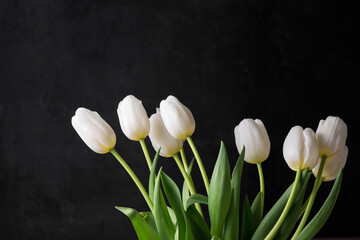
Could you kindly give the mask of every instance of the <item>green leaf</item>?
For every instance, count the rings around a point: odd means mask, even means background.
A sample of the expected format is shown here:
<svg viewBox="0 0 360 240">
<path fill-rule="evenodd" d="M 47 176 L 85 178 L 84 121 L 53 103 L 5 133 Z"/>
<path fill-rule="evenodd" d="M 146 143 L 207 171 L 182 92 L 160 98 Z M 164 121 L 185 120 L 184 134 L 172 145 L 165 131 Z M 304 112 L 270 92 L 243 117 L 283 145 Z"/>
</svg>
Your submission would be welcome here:
<svg viewBox="0 0 360 240">
<path fill-rule="evenodd" d="M 158 175 L 156 179 L 154 190 L 154 214 L 156 226 L 161 239 L 174 239 L 175 229 L 170 219 L 169 213 L 166 206 L 165 201 L 162 195 L 160 187 L 160 175 L 162 170 L 160 168 Z"/>
<path fill-rule="evenodd" d="M 339 193 L 342 181 L 343 172 L 343 168 L 339 172 L 335 182 L 334 183 L 332 189 L 325 202 L 319 211 L 314 217 L 308 224 L 296 239 L 299 240 L 307 240 L 313 238 L 319 231 L 323 226 L 327 220 L 330 215 L 335 204 Z"/>
<path fill-rule="evenodd" d="M 213 240 L 220 240 L 222 239 L 216 236 L 214 236 L 210 239 Z"/>
<path fill-rule="evenodd" d="M 234 202 L 234 188 L 232 188 L 231 196 L 231 200 L 226 218 L 223 230 L 222 237 L 223 240 L 232 240 L 237 239 L 235 236 L 235 230 L 234 232 L 235 227 L 234 224 L 236 224 L 235 221 Z"/>
<path fill-rule="evenodd" d="M 219 153 L 212 175 L 209 189 L 208 204 L 209 213 L 211 225 L 211 231 L 212 235 L 217 236 L 221 236 L 222 231 L 230 203 L 231 197 L 230 165 L 229 165 L 228 156 L 223 142 L 222 141 Z"/>
<path fill-rule="evenodd" d="M 249 240 L 253 234 L 255 229 L 253 227 L 254 223 L 253 222 L 253 217 L 251 209 L 250 202 L 246 193 L 244 199 L 243 213 L 242 224 L 241 239 L 244 240 Z"/>
<path fill-rule="evenodd" d="M 251 239 L 254 240 L 262 240 L 266 237 L 273 227 L 277 221 L 281 214 L 284 208 L 289 197 L 290 193 L 292 189 L 293 183 L 292 183 L 283 194 L 279 199 L 273 206 L 263 219 L 258 227 L 255 232 Z M 295 198 L 296 199 L 300 191 L 299 189 L 302 189 L 302 184 L 300 183 L 306 182 L 302 180 L 307 176 L 307 171 L 304 171 L 301 177 L 301 181 L 300 181 L 298 189 L 296 193 Z"/>
<path fill-rule="evenodd" d="M 135 230 L 139 240 L 160 240 L 159 236 L 153 229 L 142 217 L 136 210 L 129 208 L 116 206 L 115 208 L 120 211 L 127 216 L 131 221 Z"/>
<path fill-rule="evenodd" d="M 187 221 L 188 225 L 191 229 L 194 239 L 198 240 L 209 239 L 211 238 L 209 228 L 203 217 L 202 217 L 196 209 L 194 205 L 191 205 L 186 211 Z"/>
<path fill-rule="evenodd" d="M 306 171 L 306 172 L 302 174 L 301 183 L 301 188 L 296 199 L 295 200 L 292 205 L 289 212 L 280 228 L 277 233 L 275 239 L 280 240 L 284 240 L 288 239 L 292 231 L 295 226 L 301 211 L 302 206 L 304 197 L 309 179 L 312 174 L 311 172 Z"/>
<path fill-rule="evenodd" d="M 240 212 L 240 191 L 242 174 L 244 162 L 245 151 L 245 147 L 244 146 L 233 170 L 232 175 L 231 185 L 234 190 L 233 198 L 234 210 L 234 224 L 232 224 L 234 233 L 234 239 L 239 239 L 239 232 Z"/>
<path fill-rule="evenodd" d="M 255 198 L 251 206 L 251 210 L 253 219 L 253 226 L 254 232 L 260 223 L 261 221 L 261 192 L 259 192 Z"/>
<path fill-rule="evenodd" d="M 165 194 L 167 198 L 169 203 L 173 209 L 176 216 L 177 221 L 178 233 L 178 239 L 180 240 L 184 240 L 187 232 L 185 218 L 185 213 L 183 209 L 181 199 L 181 195 L 179 190 L 175 182 L 168 176 L 163 172 L 161 174 L 161 178 Z"/>
<path fill-rule="evenodd" d="M 195 203 L 208 204 L 208 197 L 197 193 L 196 193 L 192 195 L 188 198 L 186 205 L 186 208 L 185 209 L 187 210 L 189 206 Z"/>
<path fill-rule="evenodd" d="M 161 149 L 160 147 L 156 154 L 153 161 L 152 167 L 150 172 L 149 181 L 149 196 L 152 202 L 154 202 L 154 190 L 156 175 L 156 168 L 159 156 L 160 150 Z"/>
<path fill-rule="evenodd" d="M 190 193 L 187 185 L 185 181 L 183 182 L 182 193 L 182 200 L 184 209 L 186 209 L 186 204 L 189 197 L 190 197 Z M 191 177 L 191 173 L 194 163 L 195 158 L 194 157 L 190 163 L 187 173 L 189 177 Z"/>
</svg>

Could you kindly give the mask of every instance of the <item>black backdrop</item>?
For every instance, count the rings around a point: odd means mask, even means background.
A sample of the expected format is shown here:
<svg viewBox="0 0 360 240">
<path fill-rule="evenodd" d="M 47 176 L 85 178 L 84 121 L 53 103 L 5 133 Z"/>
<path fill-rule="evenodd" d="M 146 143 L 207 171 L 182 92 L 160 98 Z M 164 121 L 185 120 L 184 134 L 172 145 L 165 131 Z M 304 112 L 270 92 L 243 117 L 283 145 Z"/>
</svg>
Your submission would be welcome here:
<svg viewBox="0 0 360 240">
<path fill-rule="evenodd" d="M 129 220 L 114 208 L 115 204 L 146 211 L 146 205 L 131 179 L 111 155 L 98 155 L 86 147 L 71 126 L 70 120 L 77 108 L 81 106 L 97 111 L 114 129 L 117 134 L 116 148 L 138 175 L 143 183 L 147 185 L 148 171 L 139 144 L 128 140 L 121 132 L 116 112 L 118 102 L 130 93 L 141 99 L 150 116 L 162 100 L 170 94 L 177 96 L 194 114 L 197 125 L 193 138 L 204 161 L 210 177 L 221 139 L 225 142 L 233 166 L 238 155 L 234 142 L 233 129 L 243 118 L 261 118 L 267 128 L 272 146 L 270 156 L 263 166 L 266 183 L 266 212 L 296 175 L 288 168 L 282 156 L 282 143 L 289 129 L 296 124 L 316 130 L 319 120 L 331 115 L 339 116 L 347 123 L 349 131 L 348 138 L 349 155 L 340 196 L 331 217 L 318 236 L 359 236 L 358 223 L 360 197 L 359 192 L 359 87 L 355 85 L 359 77 L 359 4 L 345 1 L 241 1 L 160 1 L 60 0 L 55 1 L 41 0 L 0 0 L 0 225 L 0 239 L 136 239 Z M 253 199 L 258 191 L 258 179 L 256 166 L 245 164 L 242 189 Z M 162 158 L 159 164 L 181 185 L 181 178 L 173 160 Z M 323 202 L 331 187 L 327 182 L 320 190 L 316 208 Z M 199 192 L 203 192 L 199 170 L 195 169 Z M 146 138 L 151 155 L 155 151 Z M 187 144 L 185 151 L 191 155 Z"/>
</svg>

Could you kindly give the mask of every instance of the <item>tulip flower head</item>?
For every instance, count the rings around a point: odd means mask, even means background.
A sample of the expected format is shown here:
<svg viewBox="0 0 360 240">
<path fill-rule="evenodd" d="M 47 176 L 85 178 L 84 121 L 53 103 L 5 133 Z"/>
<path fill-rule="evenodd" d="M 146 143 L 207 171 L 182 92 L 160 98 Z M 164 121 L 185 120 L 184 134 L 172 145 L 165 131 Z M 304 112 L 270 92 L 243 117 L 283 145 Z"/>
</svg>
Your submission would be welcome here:
<svg viewBox="0 0 360 240">
<path fill-rule="evenodd" d="M 121 128 L 124 134 L 131 140 L 137 141 L 146 137 L 150 130 L 150 124 L 148 116 L 146 111 L 143 106 L 142 102 L 132 95 L 128 95 L 119 103 L 117 111 L 120 123 Z"/>
<path fill-rule="evenodd" d="M 161 113 L 154 113 L 150 118 L 150 128 L 149 137 L 153 147 L 154 147 L 155 151 L 158 151 L 161 146 L 160 155 L 166 157 L 171 157 L 175 154 L 179 152 L 183 145 L 183 141 L 178 139 L 173 138 L 169 133 L 167 129 L 164 124 L 163 120 L 160 114 Z"/>
<path fill-rule="evenodd" d="M 245 156 L 244 160 L 250 163 L 259 163 L 264 161 L 268 158 L 270 150 L 270 141 L 265 127 L 262 121 L 258 119 L 252 120 L 254 119 L 243 119 L 240 123 L 234 130 L 236 145 L 240 154 L 244 145 L 245 147 Z"/>
<path fill-rule="evenodd" d="M 347 159 L 348 153 L 348 149 L 345 145 L 342 149 L 335 154 L 331 156 L 326 158 L 325 164 L 323 169 L 322 176 L 324 181 L 330 181 L 335 180 L 341 168 L 344 168 Z M 312 171 L 315 177 L 317 176 L 320 165 L 320 161 L 319 161 L 315 168 Z"/>
<path fill-rule="evenodd" d="M 335 154 L 342 149 L 345 145 L 346 140 L 347 136 L 347 126 L 341 118 L 337 117 L 329 116 L 324 120 L 320 120 L 316 133 L 320 156 L 324 155 L 329 157 Z"/>
<path fill-rule="evenodd" d="M 283 149 L 283 155 L 288 165 L 292 170 L 297 171 L 299 168 L 303 170 L 308 169 L 306 168 L 313 169 L 318 162 L 319 158 L 318 148 L 315 134 L 313 130 L 309 128 L 304 129 L 299 126 L 294 126 L 289 132 L 284 142 Z"/>
<path fill-rule="evenodd" d="M 79 135 L 82 139 L 87 145 L 92 150 L 97 153 L 102 154 L 109 152 L 115 146 L 116 140 L 116 136 L 113 130 L 109 125 L 97 112 L 89 110 L 85 108 L 78 108 L 75 113 L 71 121 L 74 128 Z"/>
<path fill-rule="evenodd" d="M 161 116 L 166 127 L 171 136 L 177 139 L 185 140 L 187 136 L 191 136 L 195 129 L 195 121 L 193 116 L 190 110 L 185 106 L 175 97 L 170 95 L 166 100 L 162 100 L 160 104 L 160 108 Z"/>
</svg>

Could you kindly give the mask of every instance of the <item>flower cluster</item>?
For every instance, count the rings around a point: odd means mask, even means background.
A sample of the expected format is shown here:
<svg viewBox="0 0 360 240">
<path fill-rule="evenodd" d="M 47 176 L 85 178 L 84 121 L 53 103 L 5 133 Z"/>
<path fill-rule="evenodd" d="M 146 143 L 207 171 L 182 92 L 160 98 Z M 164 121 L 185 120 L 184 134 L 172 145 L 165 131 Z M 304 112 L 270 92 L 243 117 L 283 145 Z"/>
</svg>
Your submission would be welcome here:
<svg viewBox="0 0 360 240">
<path fill-rule="evenodd" d="M 311 239 L 324 225 L 335 203 L 341 186 L 342 172 L 346 162 L 348 151 L 346 144 L 347 126 L 339 117 L 330 116 L 320 121 L 316 132 L 309 128 L 298 126 L 291 128 L 283 143 L 283 156 L 289 168 L 296 172 L 295 180 L 264 217 L 265 182 L 261 163 L 268 158 L 270 151 L 270 140 L 264 124 L 260 119 L 244 119 L 234 128 L 235 142 L 240 155 L 231 174 L 228 157 L 224 143 L 221 142 L 219 154 L 209 182 L 202 160 L 191 137 L 195 130 L 195 121 L 191 111 L 174 96 L 167 97 L 149 118 L 142 102 L 130 94 L 119 103 L 117 111 L 122 132 L 129 140 L 139 141 L 150 171 L 148 189 L 146 190 L 126 161 L 115 150 L 116 134 L 106 121 L 97 113 L 84 108 L 78 108 L 71 120 L 74 128 L 81 138 L 94 152 L 102 154 L 110 152 L 121 164 L 131 177 L 145 199 L 150 211 L 140 213 L 131 208 L 115 207 L 128 216 L 132 223 L 139 239 L 240 239 L 287 239 L 292 235 L 291 239 Z M 260 188 L 259 193 L 251 203 L 247 196 L 241 201 L 240 196 L 241 175 L 244 161 L 258 166 Z M 174 159 L 184 179 L 181 194 L 177 184 L 161 169 L 156 169 L 159 155 Z M 322 207 L 309 223 L 308 220 L 317 192 L 323 181 L 335 181 L 332 190 Z M 194 161 L 197 163 L 206 189 L 206 195 L 197 193 L 191 174 Z M 305 192 L 311 173 L 316 177 L 312 190 L 308 198 L 304 201 Z M 189 144 L 195 159 L 189 165 L 183 147 L 185 141 Z M 144 140 L 148 136 L 157 154 L 151 159 Z M 210 228 L 205 220 L 201 204 L 208 206 Z M 243 202 L 242 215 L 242 223 L 240 227 L 240 201 Z M 166 205 L 165 197 L 170 205 Z"/>
</svg>

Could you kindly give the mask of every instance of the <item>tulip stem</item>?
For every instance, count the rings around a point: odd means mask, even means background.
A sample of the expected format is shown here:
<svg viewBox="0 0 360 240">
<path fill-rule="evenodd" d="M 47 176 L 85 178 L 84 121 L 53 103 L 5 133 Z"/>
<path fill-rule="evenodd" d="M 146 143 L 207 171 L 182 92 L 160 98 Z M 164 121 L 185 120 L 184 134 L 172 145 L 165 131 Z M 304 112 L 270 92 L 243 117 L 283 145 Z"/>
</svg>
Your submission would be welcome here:
<svg viewBox="0 0 360 240">
<path fill-rule="evenodd" d="M 293 187 L 292 188 L 290 195 L 284 208 L 279 218 L 274 226 L 270 232 L 266 237 L 265 240 L 270 240 L 274 238 L 277 232 L 281 226 L 287 215 L 295 198 L 296 193 L 298 188 L 302 173 L 301 169 L 300 167 L 297 171 Z"/>
<path fill-rule="evenodd" d="M 188 172 L 188 167 L 189 169 L 185 153 L 184 148 L 181 148 L 180 151 L 182 162 L 186 172 Z"/>
<path fill-rule="evenodd" d="M 292 240 L 296 239 L 296 237 L 300 234 L 303 229 L 310 214 L 317 192 L 320 187 L 321 183 L 323 179 L 322 175 L 323 169 L 324 168 L 327 156 L 323 155 L 322 157 L 321 155 L 321 160 L 320 165 L 315 182 L 313 186 L 312 192 L 310 193 L 309 200 L 307 204 L 305 212 L 299 225 L 292 238 L 290 239 Z"/>
<path fill-rule="evenodd" d="M 145 156 L 150 172 L 152 167 L 152 162 L 147 148 L 146 145 L 146 144 L 143 138 L 139 139 L 139 141 Z"/>
<path fill-rule="evenodd" d="M 199 154 L 193 141 L 191 137 L 192 136 L 187 136 L 186 138 L 193 152 L 198 165 L 204 182 L 207 194 L 209 194 L 209 181 L 203 164 Z"/>
<path fill-rule="evenodd" d="M 195 188 L 192 181 L 187 174 L 182 163 L 180 158 L 177 153 L 173 156 L 173 157 L 179 168 L 189 189 L 191 194 L 195 194 L 196 192 Z M 203 213 L 201 207 L 199 203 L 196 203 L 195 206 L 199 213 L 203 216 Z"/>
<path fill-rule="evenodd" d="M 125 169 L 133 180 L 142 194 L 149 207 L 152 213 L 154 210 L 152 202 L 147 192 L 142 184 L 136 175 L 124 160 L 116 151 L 114 148 L 109 151 L 113 154 L 113 155 Z"/>
<path fill-rule="evenodd" d="M 261 206 L 261 219 L 263 215 L 264 204 L 265 190 L 265 188 L 264 179 L 262 167 L 261 162 L 258 162 L 257 165 L 259 176 L 260 186 L 260 190 Z"/>
</svg>

